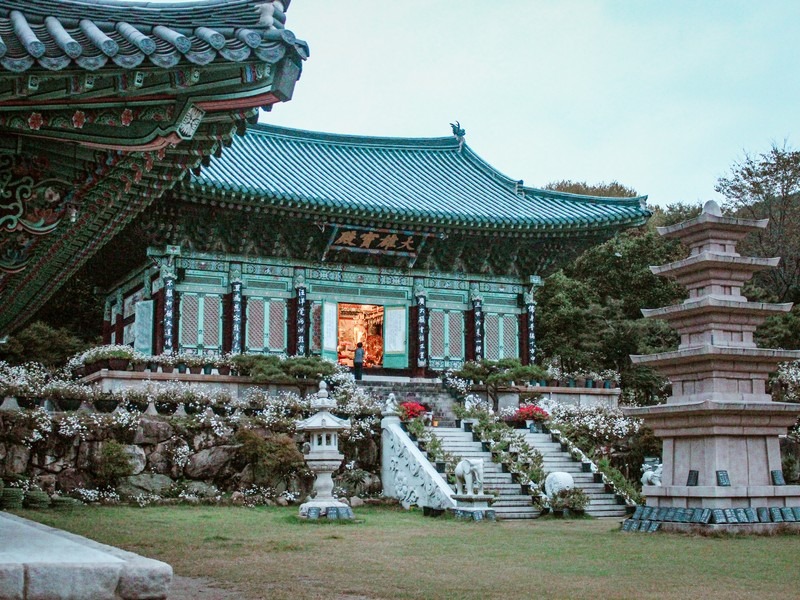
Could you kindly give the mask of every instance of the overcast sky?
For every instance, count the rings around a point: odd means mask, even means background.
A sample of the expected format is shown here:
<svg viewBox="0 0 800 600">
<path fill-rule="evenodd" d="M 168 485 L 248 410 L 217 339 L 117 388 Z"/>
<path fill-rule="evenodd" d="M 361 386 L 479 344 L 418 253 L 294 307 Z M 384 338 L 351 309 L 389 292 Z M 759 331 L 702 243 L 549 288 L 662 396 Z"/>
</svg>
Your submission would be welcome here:
<svg viewBox="0 0 800 600">
<path fill-rule="evenodd" d="M 715 199 L 714 184 L 745 151 L 765 152 L 773 142 L 797 145 L 800 84 L 797 44 L 800 0 L 714 1 L 596 0 L 293 0 L 287 15 L 287 27 L 309 43 L 312 51 L 292 100 L 262 115 L 262 121 L 304 129 L 371 135 L 434 137 L 450 135 L 450 121 L 459 120 L 467 132 L 466 141 L 478 154 L 505 174 L 536 187 L 560 179 L 584 180 L 590 183 L 616 180 L 647 195 L 654 204 Z"/>
</svg>

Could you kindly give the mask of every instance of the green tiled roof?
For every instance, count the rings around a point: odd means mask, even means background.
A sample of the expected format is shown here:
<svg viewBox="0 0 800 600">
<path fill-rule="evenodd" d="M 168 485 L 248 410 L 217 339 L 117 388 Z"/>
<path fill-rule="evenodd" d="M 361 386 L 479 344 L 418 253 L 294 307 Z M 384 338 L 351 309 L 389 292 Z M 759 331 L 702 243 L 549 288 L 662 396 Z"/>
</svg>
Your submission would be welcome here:
<svg viewBox="0 0 800 600">
<path fill-rule="evenodd" d="M 337 218 L 365 218 L 379 221 L 463 229 L 586 232 L 642 224 L 651 214 L 644 206 L 646 196 L 634 198 L 598 198 L 525 187 L 497 171 L 454 137 L 432 138 L 376 138 L 311 132 L 259 124 L 249 127 L 244 137 L 234 139 L 232 147 L 183 186 L 184 196 L 234 196 L 234 202 L 255 203 Z"/>
</svg>

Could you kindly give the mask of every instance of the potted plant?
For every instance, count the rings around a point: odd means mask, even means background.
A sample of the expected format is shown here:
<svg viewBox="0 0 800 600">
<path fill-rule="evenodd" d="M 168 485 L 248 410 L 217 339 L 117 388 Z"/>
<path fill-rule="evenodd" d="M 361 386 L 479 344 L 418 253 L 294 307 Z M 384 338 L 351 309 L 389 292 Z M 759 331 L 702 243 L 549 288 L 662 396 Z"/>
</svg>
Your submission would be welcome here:
<svg viewBox="0 0 800 600">
<path fill-rule="evenodd" d="M 533 403 L 520 406 L 515 413 L 515 418 L 525 423 L 526 427 L 532 432 L 537 433 L 542 431 L 542 424 L 549 419 L 549 415 L 545 410 Z"/>
<path fill-rule="evenodd" d="M 111 413 L 120 405 L 120 396 L 116 394 L 101 391 L 99 387 L 95 386 L 91 388 L 89 401 L 97 412 L 106 413 Z"/>
<path fill-rule="evenodd" d="M 590 500 L 589 496 L 581 489 L 576 487 L 567 491 L 565 495 L 566 497 L 566 507 L 572 515 L 581 515 L 585 513 L 585 509 Z"/>
<path fill-rule="evenodd" d="M 216 355 L 213 360 L 213 366 L 216 368 L 219 375 L 227 376 L 231 374 L 232 362 L 230 353 L 224 353 L 226 354 Z"/>
<path fill-rule="evenodd" d="M 138 387 L 136 388 L 126 388 L 120 391 L 121 402 L 125 409 L 132 412 L 136 411 L 141 412 L 145 412 L 149 405 L 149 396 L 147 390 Z"/>
<path fill-rule="evenodd" d="M 43 389 L 43 395 L 54 403 L 57 409 L 61 411 L 75 411 L 79 409 L 83 401 L 88 399 L 90 392 L 88 387 L 78 383 L 59 380 L 53 380 L 46 385 Z"/>
<path fill-rule="evenodd" d="M 152 358 L 151 356 L 135 350 L 130 360 L 131 367 L 133 371 L 138 372 L 144 372 L 150 363 Z"/>
<path fill-rule="evenodd" d="M 215 389 L 210 394 L 210 406 L 215 415 L 222 416 L 227 416 L 233 413 L 234 407 L 231 394 L 227 389 Z"/>
</svg>

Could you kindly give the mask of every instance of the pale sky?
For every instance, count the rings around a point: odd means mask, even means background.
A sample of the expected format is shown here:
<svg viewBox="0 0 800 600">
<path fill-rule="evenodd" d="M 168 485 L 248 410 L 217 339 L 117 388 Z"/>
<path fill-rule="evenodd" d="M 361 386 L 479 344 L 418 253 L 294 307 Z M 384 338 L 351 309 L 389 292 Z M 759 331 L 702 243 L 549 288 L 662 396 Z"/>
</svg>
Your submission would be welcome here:
<svg viewBox="0 0 800 600">
<path fill-rule="evenodd" d="M 304 129 L 368 135 L 431 137 L 450 135 L 450 121 L 460 120 L 472 149 L 506 175 L 536 187 L 560 179 L 584 180 L 590 183 L 616 180 L 647 195 L 652 204 L 715 199 L 714 184 L 745 151 L 765 152 L 773 142 L 799 145 L 798 101 L 800 90 L 797 43 L 800 1 L 608 0 L 293 0 L 287 14 L 287 27 L 310 44 L 311 52 L 293 100 L 262 114 L 261 121 Z"/>
</svg>

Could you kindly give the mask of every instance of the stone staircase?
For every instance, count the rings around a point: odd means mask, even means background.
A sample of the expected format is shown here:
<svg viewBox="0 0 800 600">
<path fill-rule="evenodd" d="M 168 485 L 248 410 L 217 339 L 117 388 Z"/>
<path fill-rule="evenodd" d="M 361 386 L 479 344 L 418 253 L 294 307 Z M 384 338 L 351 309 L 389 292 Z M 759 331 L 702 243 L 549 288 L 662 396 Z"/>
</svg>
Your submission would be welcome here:
<svg viewBox="0 0 800 600">
<path fill-rule="evenodd" d="M 502 465 L 492 462 L 491 453 L 483 450 L 480 442 L 473 441 L 472 433 L 466 432 L 459 428 L 437 427 L 429 430 L 443 442 L 444 450 L 462 458 L 484 458 L 484 487 L 487 493 L 499 492 L 498 497 L 493 506 L 499 519 L 532 519 L 539 516 L 539 511 L 534 507 L 530 496 L 521 494 L 521 485 L 512 482 L 511 473 L 502 473 Z M 581 463 L 572 459 L 569 453 L 561 450 L 561 444 L 552 441 L 550 434 L 525 433 L 527 443 L 542 452 L 545 472 L 563 471 L 571 474 L 577 486 L 589 495 L 590 502 L 586 509 L 586 514 L 599 518 L 624 518 L 626 514 L 626 505 L 617 503 L 615 494 L 606 492 L 603 483 L 595 483 L 593 473 L 583 473 Z"/>
<path fill-rule="evenodd" d="M 497 517 L 503 519 L 532 519 L 539 516 L 539 511 L 534 507 L 530 496 L 521 494 L 521 485 L 513 482 L 510 473 L 502 473 L 502 465 L 492 462 L 491 453 L 483 451 L 481 443 L 473 441 L 472 433 L 450 426 L 455 424 L 455 416 L 452 409 L 454 399 L 439 382 L 375 380 L 371 378 L 358 382 L 359 386 L 384 401 L 393 392 L 398 402 L 415 401 L 429 405 L 440 425 L 429 430 L 442 440 L 445 451 L 462 458 L 484 458 L 484 489 L 491 491 L 496 491 L 500 494 L 492 507 L 496 510 Z M 600 518 L 624 518 L 626 514 L 625 504 L 618 504 L 614 493 L 605 492 L 604 483 L 595 483 L 593 473 L 583 473 L 581 463 L 573 459 L 568 452 L 562 451 L 559 442 L 553 442 L 550 434 L 537 434 L 526 432 L 526 441 L 543 454 L 545 472 L 564 471 L 572 475 L 576 485 L 590 496 L 590 502 L 586 510 L 586 514 Z"/>
<path fill-rule="evenodd" d="M 370 380 L 357 381 L 359 387 L 368 391 L 385 402 L 390 393 L 394 393 L 398 403 L 409 401 L 423 403 L 429 406 L 437 419 L 442 424 L 455 424 L 455 415 L 452 410 L 453 398 L 443 387 L 441 383 L 423 382 L 414 381 L 410 382 L 380 381 Z"/>
</svg>

